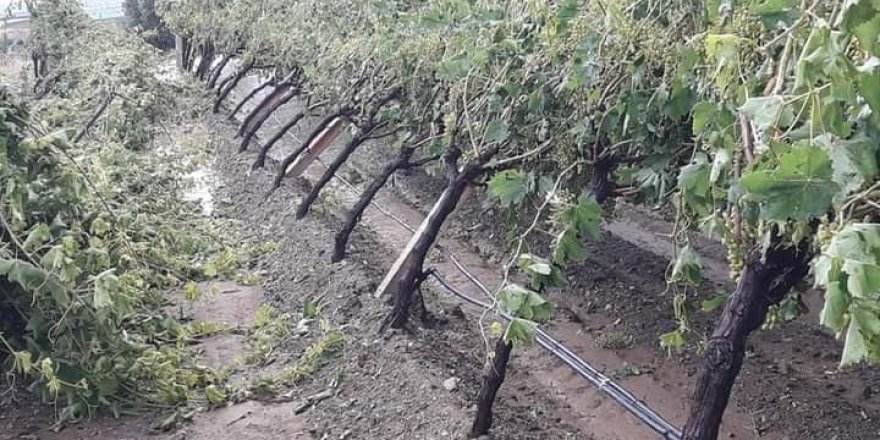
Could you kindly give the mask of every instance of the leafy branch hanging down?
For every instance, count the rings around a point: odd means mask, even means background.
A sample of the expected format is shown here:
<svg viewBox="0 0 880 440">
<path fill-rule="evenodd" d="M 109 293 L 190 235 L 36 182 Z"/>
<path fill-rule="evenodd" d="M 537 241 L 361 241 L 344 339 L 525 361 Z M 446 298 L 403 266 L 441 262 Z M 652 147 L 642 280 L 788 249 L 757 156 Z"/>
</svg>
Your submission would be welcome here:
<svg viewBox="0 0 880 440">
<path fill-rule="evenodd" d="M 118 413 L 145 405 L 174 411 L 179 407 L 217 405 L 226 400 L 225 378 L 216 371 L 200 366 L 186 346 L 194 330 L 162 313 L 165 292 L 191 280 L 204 279 L 214 254 L 226 248 L 213 224 L 203 217 L 198 206 L 181 201 L 183 160 L 166 161 L 145 150 L 152 133 L 149 122 L 164 115 L 173 89 L 158 80 L 152 68 L 154 52 L 135 36 L 99 26 L 85 17 L 76 2 L 59 0 L 29 2 L 36 43 L 47 73 L 57 78 L 28 109 L 0 91 L 0 181 L 3 187 L 0 208 L 0 356 L 15 373 L 32 380 L 32 389 L 47 400 L 57 402 L 62 422 L 91 416 L 103 408 Z"/>
</svg>

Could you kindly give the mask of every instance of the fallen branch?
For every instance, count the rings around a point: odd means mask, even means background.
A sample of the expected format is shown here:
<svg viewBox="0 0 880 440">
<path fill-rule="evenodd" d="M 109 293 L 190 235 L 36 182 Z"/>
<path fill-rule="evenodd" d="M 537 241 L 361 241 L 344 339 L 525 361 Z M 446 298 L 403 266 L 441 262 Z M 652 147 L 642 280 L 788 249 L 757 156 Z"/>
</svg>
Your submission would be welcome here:
<svg viewBox="0 0 880 440">
<path fill-rule="evenodd" d="M 106 110 L 112 102 L 116 95 L 115 93 L 110 93 L 97 110 L 89 120 L 85 126 L 79 131 L 72 141 L 74 143 L 79 143 L 94 125 L 100 117 Z"/>
</svg>

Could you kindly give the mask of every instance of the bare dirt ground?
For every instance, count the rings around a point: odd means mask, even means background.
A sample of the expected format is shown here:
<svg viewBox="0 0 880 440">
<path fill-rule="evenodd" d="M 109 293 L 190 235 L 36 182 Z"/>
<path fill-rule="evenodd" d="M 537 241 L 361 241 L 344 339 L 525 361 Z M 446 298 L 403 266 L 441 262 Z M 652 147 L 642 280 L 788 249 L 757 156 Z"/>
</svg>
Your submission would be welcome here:
<svg viewBox="0 0 880 440">
<path fill-rule="evenodd" d="M 299 313 L 307 302 L 320 299 L 323 320 L 346 335 L 344 354 L 283 395 L 259 402 L 252 401 L 196 416 L 195 421 L 170 434 L 150 431 L 148 418 L 104 419 L 69 427 L 57 435 L 44 429 L 51 419 L 51 408 L 32 403 L 0 403 L 0 439 L 197 439 L 238 440 L 283 438 L 324 439 L 462 439 L 469 426 L 486 351 L 478 323 L 479 311 L 466 307 L 429 281 L 424 295 L 433 320 L 416 320 L 409 332 L 376 333 L 388 298 L 373 299 L 375 288 L 410 236 L 407 230 L 373 207 L 355 231 L 348 258 L 339 264 L 329 264 L 332 238 L 355 192 L 337 179 L 303 221 L 294 220 L 295 205 L 322 167 L 315 163 L 303 179 L 288 181 L 269 198 L 265 197 L 275 169 L 249 171 L 256 145 L 246 154 L 235 154 L 234 128 L 219 117 L 206 116 L 201 122 L 213 135 L 216 215 L 239 220 L 243 237 L 250 242 L 275 241 L 277 250 L 254 261 L 251 269 L 264 272 L 259 289 L 249 289 L 244 302 L 219 300 L 194 313 L 223 314 L 217 307 L 232 304 L 242 320 L 257 298 L 289 313 Z M 671 247 L 664 237 L 671 226 L 651 214 L 623 206 L 607 224 L 602 242 L 590 245 L 588 261 L 570 268 L 570 287 L 550 294 L 559 308 L 549 330 L 580 356 L 602 369 L 672 421 L 681 425 L 696 366 L 694 350 L 670 358 L 658 347 L 657 336 L 676 327 L 663 278 Z M 839 344 L 808 317 L 756 335 L 725 420 L 723 438 L 754 439 L 880 439 L 880 373 L 872 369 L 836 370 Z M 536 348 L 515 351 L 509 375 L 499 395 L 493 439 L 564 439 L 639 440 L 656 436 L 553 358 Z M 490 208 L 479 191 L 462 203 L 440 242 L 486 284 L 495 288 L 504 251 L 505 214 Z M 376 201 L 409 225 L 417 225 L 438 193 L 440 181 L 420 171 L 399 176 L 394 186 L 384 189 Z M 358 186 L 387 158 L 387 147 L 377 144 L 360 151 L 340 175 Z M 728 286 L 721 251 L 709 240 L 698 247 L 708 261 L 711 275 L 701 293 L 705 298 Z M 429 263 L 460 289 L 476 295 L 480 292 L 439 253 Z M 270 371 L 295 360 L 312 339 L 294 338 L 284 342 L 277 361 L 263 368 Z M 306 120 L 276 147 L 275 159 L 292 149 L 311 128 Z M 294 102 L 280 110 L 260 134 L 263 139 L 296 108 Z M 216 363 L 239 349 L 233 341 L 205 354 Z M 710 331 L 712 318 L 704 317 L 695 322 L 695 339 Z M 331 396 L 302 410 L 304 399 L 332 389 Z M 612 335 L 629 342 L 613 346 L 598 342 Z M 240 374 L 258 375 L 264 372 L 251 369 Z M 248 87 L 247 83 L 238 89 L 239 98 Z"/>
</svg>

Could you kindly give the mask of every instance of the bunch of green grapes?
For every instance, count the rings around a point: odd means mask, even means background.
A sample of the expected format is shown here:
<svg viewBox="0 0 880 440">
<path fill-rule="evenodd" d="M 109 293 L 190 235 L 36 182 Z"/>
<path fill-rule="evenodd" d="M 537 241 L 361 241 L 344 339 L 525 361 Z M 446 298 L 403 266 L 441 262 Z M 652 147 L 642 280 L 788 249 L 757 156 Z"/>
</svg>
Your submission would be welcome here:
<svg viewBox="0 0 880 440">
<path fill-rule="evenodd" d="M 724 223 L 723 233 L 721 238 L 727 252 L 727 259 L 730 270 L 730 275 L 731 279 L 738 281 L 745 263 L 746 248 L 743 242 L 738 235 L 737 215 L 739 215 L 736 207 L 734 206 L 726 210 L 723 215 Z"/>
<path fill-rule="evenodd" d="M 820 218 L 820 223 L 817 229 L 816 235 L 815 235 L 817 243 L 821 249 L 827 248 L 831 243 L 836 231 L 836 224 L 831 224 L 829 217 L 826 215 Z"/>
<path fill-rule="evenodd" d="M 782 315 L 780 309 L 778 305 L 774 305 L 769 308 L 762 327 L 763 330 L 771 330 L 778 327 L 778 326 L 782 320 Z"/>
</svg>

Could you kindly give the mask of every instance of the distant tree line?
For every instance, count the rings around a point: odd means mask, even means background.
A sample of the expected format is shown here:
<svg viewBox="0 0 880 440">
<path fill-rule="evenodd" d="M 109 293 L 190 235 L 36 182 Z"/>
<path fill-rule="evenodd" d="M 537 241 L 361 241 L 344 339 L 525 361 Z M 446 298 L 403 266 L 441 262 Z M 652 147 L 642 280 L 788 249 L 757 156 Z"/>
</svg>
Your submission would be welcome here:
<svg viewBox="0 0 880 440">
<path fill-rule="evenodd" d="M 124 0 L 123 4 L 128 26 L 132 28 L 137 32 L 150 44 L 164 50 L 174 47 L 174 37 L 166 25 L 156 13 L 155 0 Z"/>
</svg>

